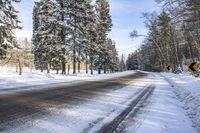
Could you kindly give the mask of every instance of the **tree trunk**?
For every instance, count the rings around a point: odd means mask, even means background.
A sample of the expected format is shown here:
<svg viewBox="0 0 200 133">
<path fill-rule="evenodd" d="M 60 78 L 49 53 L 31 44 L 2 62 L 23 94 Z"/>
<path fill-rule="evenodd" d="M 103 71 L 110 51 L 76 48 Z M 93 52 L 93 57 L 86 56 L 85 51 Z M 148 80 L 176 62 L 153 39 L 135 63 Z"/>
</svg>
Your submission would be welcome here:
<svg viewBox="0 0 200 133">
<path fill-rule="evenodd" d="M 65 57 L 64 57 L 63 56 L 62 63 L 61 68 L 62 66 L 61 70 L 62 68 L 62 73 L 63 75 L 66 74 L 66 62 Z M 61 35 L 62 45 L 65 46 L 65 42 L 66 44 L 65 40 L 66 36 L 65 34 L 65 30 L 66 29 L 62 28 Z M 63 12 L 60 12 L 61 17 L 61 21 L 64 22 L 65 22 L 65 17 Z M 61 9 L 64 9 L 64 1 L 61 1 L 60 3 Z M 63 47 L 62 48 L 63 55 L 65 56 L 65 48 Z"/>
<path fill-rule="evenodd" d="M 18 60 L 19 66 L 19 75 L 22 75 L 22 65 L 20 60 Z"/>
<path fill-rule="evenodd" d="M 47 72 L 49 75 L 50 71 L 50 63 L 48 63 L 47 68 Z"/>
<path fill-rule="evenodd" d="M 73 74 L 76 74 L 76 52 L 74 47 L 73 54 Z"/>
<path fill-rule="evenodd" d="M 106 69 L 106 65 L 104 65 L 104 74 L 106 74 L 107 70 Z"/>
<path fill-rule="evenodd" d="M 66 73 L 66 66 L 65 59 L 63 59 L 62 63 L 61 67 L 62 65 L 62 74 L 65 75 Z"/>
<path fill-rule="evenodd" d="M 18 73 L 18 64 L 16 64 L 16 73 Z"/>
<path fill-rule="evenodd" d="M 88 61 L 86 56 L 86 74 L 88 74 Z"/>
<path fill-rule="evenodd" d="M 77 25 L 76 15 L 74 18 L 74 25 L 75 25 L 73 33 L 73 44 L 74 42 L 73 46 L 74 44 L 73 51 L 73 74 L 76 74 L 76 23 Z M 76 1 L 75 0 L 75 2 L 76 2 Z"/>
<path fill-rule="evenodd" d="M 78 73 L 80 73 L 81 65 L 81 61 L 80 60 L 81 56 L 80 45 L 79 43 L 78 54 Z"/>
<path fill-rule="evenodd" d="M 101 69 L 99 67 L 98 72 L 98 74 L 101 74 Z"/>
<path fill-rule="evenodd" d="M 93 59 L 90 60 L 91 66 L 90 67 L 91 71 L 91 75 L 95 74 L 93 72 Z"/>
<path fill-rule="evenodd" d="M 68 74 L 70 74 L 70 64 L 68 64 Z"/>
<path fill-rule="evenodd" d="M 78 73 L 80 73 L 81 65 L 80 67 L 81 64 L 79 59 L 78 64 Z"/>
<path fill-rule="evenodd" d="M 76 29 L 76 17 L 73 19 L 75 19 L 74 22 L 75 20 L 75 25 L 73 37 L 73 41 L 74 45 L 73 50 L 73 74 L 76 74 L 76 35 L 75 37 Z"/>
</svg>

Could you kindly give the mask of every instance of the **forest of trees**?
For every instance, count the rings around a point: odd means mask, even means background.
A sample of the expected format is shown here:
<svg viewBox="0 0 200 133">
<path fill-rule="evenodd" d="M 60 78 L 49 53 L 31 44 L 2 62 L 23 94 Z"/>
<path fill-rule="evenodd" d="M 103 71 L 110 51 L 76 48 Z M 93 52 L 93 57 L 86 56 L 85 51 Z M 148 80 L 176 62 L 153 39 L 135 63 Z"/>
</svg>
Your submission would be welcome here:
<svg viewBox="0 0 200 133">
<path fill-rule="evenodd" d="M 183 66 L 188 61 L 200 61 L 200 0 L 156 0 L 162 7 L 161 12 L 146 13 L 142 14 L 145 19 L 145 24 L 148 30 L 148 35 L 141 35 L 134 30 L 130 35 L 131 38 L 144 36 L 145 39 L 141 47 L 136 51 L 128 56 L 126 64 L 124 55 L 119 59 L 115 45 L 115 41 L 107 36 L 113 27 L 112 20 L 110 13 L 110 6 L 108 0 L 98 0 L 94 1 L 90 0 L 42 0 L 35 3 L 33 11 L 33 27 L 32 46 L 26 39 L 20 43 L 14 35 L 14 31 L 21 28 L 20 20 L 18 18 L 18 11 L 16 11 L 14 4 L 18 3 L 22 0 L 0 0 L 0 65 L 2 66 L 11 61 L 18 65 L 15 67 L 18 67 L 20 72 L 23 66 L 35 66 L 36 69 L 45 70 L 50 74 L 50 70 L 56 70 L 58 74 L 60 72 L 65 75 L 72 67 L 73 71 L 73 74 L 79 73 L 83 64 L 87 73 L 93 74 L 96 69 L 99 73 L 103 73 L 119 71 L 137 69 L 152 71 L 162 71 L 167 65 L 171 66 L 174 70 Z M 25 42 L 30 44 L 29 45 L 24 45 Z M 30 59 L 24 59 L 28 57 Z"/>
<path fill-rule="evenodd" d="M 128 70 L 135 70 L 139 69 L 138 66 L 139 63 L 137 62 L 139 61 L 137 56 L 137 52 L 135 52 L 133 53 L 128 55 L 128 60 L 127 58 L 126 65 Z"/>
<path fill-rule="evenodd" d="M 90 68 L 92 75 L 94 69 L 98 70 L 100 74 L 103 69 L 105 74 L 108 71 L 113 72 L 118 70 L 118 57 L 114 41 L 108 38 L 108 34 L 111 30 L 112 26 L 112 20 L 110 14 L 110 9 L 108 0 L 96 0 L 95 4 L 92 4 L 92 0 L 41 0 L 40 2 L 36 2 L 34 7 L 33 14 L 33 36 L 32 43 L 33 41 L 36 68 L 41 69 L 45 68 L 49 71 L 51 67 L 51 69 L 62 70 L 62 74 L 66 74 L 66 64 L 68 68 L 72 63 L 73 74 L 80 72 L 80 66 L 81 62 L 85 62 L 86 66 L 86 73 L 88 73 L 88 68 Z"/>
<path fill-rule="evenodd" d="M 73 67 L 73 74 L 75 74 L 81 70 L 81 64 L 85 64 L 86 73 L 89 73 L 89 68 L 92 75 L 96 69 L 100 74 L 102 70 L 104 73 L 111 72 L 115 72 L 120 70 L 118 54 L 115 45 L 115 41 L 108 37 L 108 35 L 113 26 L 110 12 L 109 0 L 96 0 L 95 2 L 91 0 L 42 0 L 35 3 L 33 11 L 33 33 L 31 45 L 22 45 L 25 43 L 29 43 L 26 38 L 22 43 L 17 41 L 13 31 L 22 28 L 18 25 L 21 23 L 18 18 L 18 12 L 15 8 L 14 5 L 22 1 L 20 0 L 0 0 L 0 63 L 1 67 L 11 61 L 15 64 L 17 69 L 18 67 L 21 75 L 23 65 L 32 67 L 33 63 L 36 69 L 45 70 L 50 74 L 50 70 L 57 70 L 58 74 L 60 69 L 62 74 L 69 73 L 69 69 Z M 25 57 L 30 58 L 28 65 L 25 62 Z"/>
<path fill-rule="evenodd" d="M 138 66 L 142 67 L 145 70 L 163 71 L 163 70 L 166 65 L 170 65 L 174 70 L 178 68 L 183 66 L 186 60 L 199 61 L 200 55 L 200 0 L 155 0 L 160 4 L 161 4 L 163 9 L 161 13 L 144 13 L 143 15 L 146 20 L 145 23 L 149 31 L 147 36 L 141 35 L 136 32 L 138 31 L 133 31 L 130 35 L 132 38 L 141 36 L 145 36 L 145 40 L 140 48 L 134 54 L 137 58 L 138 62 Z M 133 60 L 129 59 L 128 62 L 129 63 Z"/>
</svg>

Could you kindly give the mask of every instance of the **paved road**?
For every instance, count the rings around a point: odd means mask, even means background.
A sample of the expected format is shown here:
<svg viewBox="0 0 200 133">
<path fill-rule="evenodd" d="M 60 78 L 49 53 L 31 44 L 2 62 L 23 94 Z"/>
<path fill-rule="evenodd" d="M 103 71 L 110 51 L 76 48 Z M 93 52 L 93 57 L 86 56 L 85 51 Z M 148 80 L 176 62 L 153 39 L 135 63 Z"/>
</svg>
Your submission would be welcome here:
<svg viewBox="0 0 200 133">
<path fill-rule="evenodd" d="M 46 88 L 40 90 L 24 91 L 19 92 L 11 94 L 0 96 L 0 132 L 21 132 L 19 133 L 31 132 L 91 132 L 96 129 L 90 130 L 93 128 L 97 128 L 96 125 L 101 125 L 100 123 L 106 122 L 107 117 L 114 117 L 121 111 L 126 108 L 128 100 L 135 96 L 144 86 L 137 86 L 138 89 L 133 89 L 132 87 L 122 88 L 130 84 L 128 83 L 146 76 L 146 74 L 138 72 L 138 73 L 133 74 L 121 77 L 113 78 L 108 80 L 90 81 L 82 83 L 68 85 L 64 86 L 60 86 L 48 89 Z"/>
</svg>

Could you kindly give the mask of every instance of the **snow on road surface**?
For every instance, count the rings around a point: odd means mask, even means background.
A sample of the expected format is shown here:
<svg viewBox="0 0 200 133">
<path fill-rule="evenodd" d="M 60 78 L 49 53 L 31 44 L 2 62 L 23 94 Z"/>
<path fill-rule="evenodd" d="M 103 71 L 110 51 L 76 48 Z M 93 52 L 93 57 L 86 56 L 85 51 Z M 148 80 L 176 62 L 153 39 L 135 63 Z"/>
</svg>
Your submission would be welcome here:
<svg viewBox="0 0 200 133">
<path fill-rule="evenodd" d="M 85 75 L 85 70 L 82 70 L 81 73 L 73 75 L 74 74 L 65 75 L 57 74 L 55 73 L 57 72 L 53 71 L 49 74 L 47 74 L 45 70 L 43 73 L 38 70 L 31 70 L 28 68 L 23 69 L 23 73 L 21 76 L 17 74 L 15 68 L 0 67 L 0 91 L 5 90 L 3 91 L 10 90 L 17 90 L 26 89 L 23 87 L 28 87 L 28 86 L 33 89 L 37 89 L 36 88 L 35 86 L 40 85 L 38 86 L 43 85 L 59 83 L 65 83 L 69 82 L 69 83 L 73 82 L 78 82 L 91 80 L 100 79 L 108 79 L 113 77 L 122 76 L 134 73 L 133 71 L 129 71 L 118 73 L 107 74 L 103 74 L 99 75 L 96 71 L 94 71 L 94 75 L 86 74 Z"/>
<path fill-rule="evenodd" d="M 196 78 L 188 73 L 178 74 L 166 73 L 164 73 L 162 74 L 171 85 L 175 87 L 173 87 L 175 93 L 179 99 L 184 105 L 184 109 L 186 110 L 187 114 L 192 121 L 193 122 L 193 126 L 197 128 L 198 132 L 200 132 L 200 77 Z"/>
<path fill-rule="evenodd" d="M 92 133 L 97 131 L 105 124 L 111 121 L 119 115 L 129 104 L 131 99 L 137 96 L 138 92 L 142 90 L 146 86 L 152 84 L 156 86 L 155 90 L 147 101 L 138 107 L 139 109 L 135 115 L 134 111 L 132 115 L 131 112 L 124 121 L 120 124 L 118 128 L 125 132 L 130 133 L 177 133 L 196 133 L 196 129 L 193 128 L 191 120 L 186 116 L 186 113 L 183 108 L 185 106 L 180 102 L 179 102 L 170 84 L 161 75 L 157 74 L 150 73 L 148 77 L 144 77 L 136 79 L 129 83 L 126 87 L 118 89 L 97 95 L 93 98 L 83 94 L 94 93 L 98 92 L 82 91 L 80 95 L 72 95 L 68 98 L 73 100 L 71 101 L 66 101 L 59 105 L 58 106 L 57 101 L 52 101 L 51 106 L 43 105 L 43 109 L 49 114 L 33 119 L 29 118 L 30 120 L 14 128 L 12 126 L 9 130 L 9 132 L 20 133 L 46 132 L 51 133 L 69 133 L 90 132 Z M 38 72 L 34 72 L 30 76 L 30 73 L 25 74 L 21 77 L 15 74 L 11 75 L 5 75 L 9 72 L 2 71 L 4 72 L 0 79 L 5 79 L 6 81 L 4 83 L 0 81 L 4 88 L 6 88 L 6 83 L 7 84 L 12 84 L 8 88 L 18 86 L 26 86 L 28 81 L 28 86 L 38 84 L 47 84 L 51 83 L 71 81 L 89 79 L 87 80 L 107 78 L 128 75 L 132 73 L 131 71 L 122 73 L 105 75 L 101 76 L 87 76 L 60 76 L 57 79 L 57 75 L 49 74 L 56 79 L 51 79 L 45 74 L 39 73 L 38 80 L 35 75 L 38 75 Z M 14 83 L 10 82 L 13 78 Z"/>
<path fill-rule="evenodd" d="M 142 78 L 138 78 L 134 80 L 129 83 L 125 82 L 128 86 L 122 88 L 118 88 L 118 82 L 113 82 L 116 80 L 107 81 L 103 81 L 100 83 L 93 83 L 94 85 L 91 83 L 87 86 L 98 87 L 94 88 L 86 87 L 84 90 L 84 87 L 79 89 L 79 91 L 74 91 L 67 93 L 62 96 L 54 98 L 50 98 L 38 100 L 41 104 L 40 105 L 43 112 L 49 112 L 39 117 L 25 118 L 26 120 L 21 119 L 17 120 L 20 124 L 16 127 L 11 126 L 12 124 L 9 123 L 10 128 L 2 129 L 1 133 L 2 132 L 25 133 L 39 132 L 58 133 L 71 133 L 88 132 L 92 133 L 99 130 L 104 124 L 110 122 L 124 110 L 135 96 L 148 84 Z M 78 86 L 70 89 L 72 90 L 77 89 Z M 130 79 L 131 81 L 134 76 L 131 76 Z M 23 122 L 28 119 L 30 119 L 26 122 Z M 127 78 L 123 80 L 128 81 Z M 69 88 L 64 90 L 70 90 Z M 56 93 L 60 93 L 60 89 L 59 91 Z M 37 103 L 37 99 L 36 101 L 35 105 Z M 122 80 L 124 79 L 117 79 Z"/>
<path fill-rule="evenodd" d="M 192 123 L 190 119 L 186 116 L 186 113 L 183 108 L 183 103 L 179 102 L 171 87 L 171 86 L 163 77 L 158 74 L 154 74 L 154 76 L 149 77 L 149 78 L 148 82 L 155 83 L 156 87 L 154 91 L 154 92 L 149 99 L 149 100 L 142 104 L 136 114 L 134 111 L 132 115 L 131 112 L 128 117 L 123 121 L 119 128 L 121 128 L 121 131 L 131 133 L 197 133 L 196 129 L 192 127 Z"/>
</svg>

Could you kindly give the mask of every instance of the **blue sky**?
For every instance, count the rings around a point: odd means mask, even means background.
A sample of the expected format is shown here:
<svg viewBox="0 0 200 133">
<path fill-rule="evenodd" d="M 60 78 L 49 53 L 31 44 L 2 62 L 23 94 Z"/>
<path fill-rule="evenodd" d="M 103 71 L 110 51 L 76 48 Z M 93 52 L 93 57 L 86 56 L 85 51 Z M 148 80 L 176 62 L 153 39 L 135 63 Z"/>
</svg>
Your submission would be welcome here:
<svg viewBox="0 0 200 133">
<path fill-rule="evenodd" d="M 117 49 L 119 52 L 119 54 L 123 54 L 122 53 L 126 55 L 132 52 L 138 48 L 142 42 L 143 38 L 134 39 L 134 40 L 129 38 L 129 33 L 134 29 L 139 30 L 137 31 L 141 34 L 147 34 L 147 31 L 144 24 L 144 20 L 142 17 L 142 13 L 144 12 L 148 12 L 159 11 L 160 9 L 159 5 L 153 0 L 108 0 L 110 1 L 111 13 L 114 25 L 112 31 L 109 35 L 112 39 L 116 41 L 116 45 Z M 31 38 L 32 32 L 32 11 L 34 3 L 35 0 L 21 0 L 21 3 L 17 4 L 16 7 L 19 12 L 20 10 L 20 20 L 24 23 L 20 24 L 23 26 L 23 30 L 20 30 L 16 31 L 16 34 L 19 39 L 25 38 L 26 37 Z"/>
</svg>

